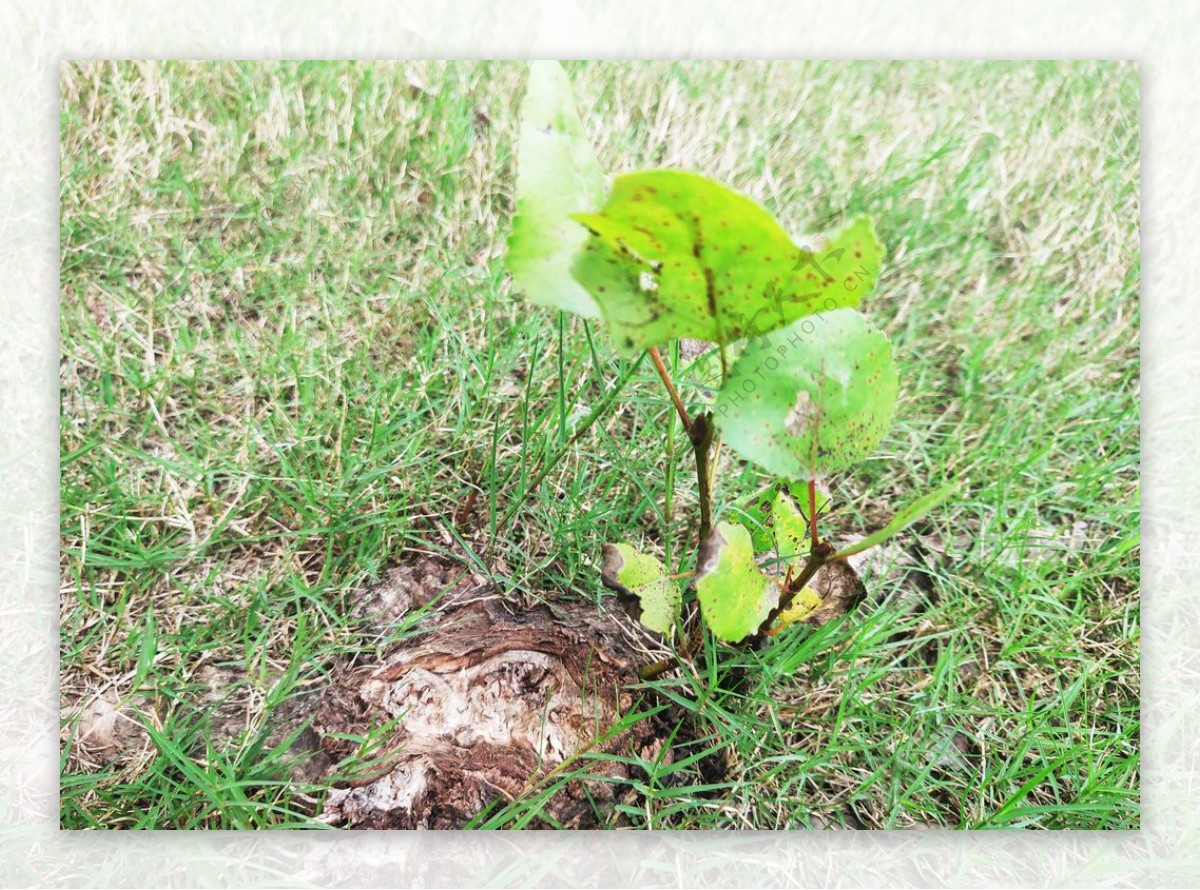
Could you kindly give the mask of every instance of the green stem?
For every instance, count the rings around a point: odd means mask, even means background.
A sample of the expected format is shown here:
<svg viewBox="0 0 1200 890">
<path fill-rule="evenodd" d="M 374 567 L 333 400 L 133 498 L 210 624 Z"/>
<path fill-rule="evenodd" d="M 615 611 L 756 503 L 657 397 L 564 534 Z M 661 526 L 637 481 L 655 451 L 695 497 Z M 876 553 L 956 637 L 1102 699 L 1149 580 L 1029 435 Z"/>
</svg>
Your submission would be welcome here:
<svg viewBox="0 0 1200 890">
<path fill-rule="evenodd" d="M 673 420 L 668 423 L 666 464 L 665 495 L 663 514 L 664 525 L 663 534 L 664 559 L 667 566 L 674 566 L 672 529 L 675 503 L 674 493 L 677 470 L 676 459 L 676 425 Z M 671 368 L 679 367 L 680 358 L 679 351 L 679 341 L 672 343 L 671 356 Z"/>
<path fill-rule="evenodd" d="M 563 442 L 567 439 L 566 430 L 566 391 L 565 368 L 564 337 L 565 320 L 566 314 L 560 310 L 557 315 L 558 350 L 557 352 L 558 372 L 559 433 L 559 441 Z"/>
</svg>

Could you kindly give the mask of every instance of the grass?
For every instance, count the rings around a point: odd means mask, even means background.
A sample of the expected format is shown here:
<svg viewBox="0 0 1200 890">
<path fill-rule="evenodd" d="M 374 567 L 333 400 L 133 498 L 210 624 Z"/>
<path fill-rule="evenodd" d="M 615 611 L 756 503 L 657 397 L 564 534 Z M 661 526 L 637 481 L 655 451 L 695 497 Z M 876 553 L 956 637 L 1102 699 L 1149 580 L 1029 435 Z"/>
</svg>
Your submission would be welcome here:
<svg viewBox="0 0 1200 890">
<path fill-rule="evenodd" d="M 595 568 L 602 542 L 630 539 L 683 568 L 691 558 L 696 518 L 690 453 L 651 366 L 616 359 L 602 328 L 528 306 L 507 280 L 502 257 L 512 209 L 514 114 L 525 76 L 520 64 L 64 64 L 61 117 L 61 670 L 64 705 L 61 823 L 65 828 L 316 828 L 303 812 L 322 790 L 280 782 L 270 713 L 324 671 L 332 656 L 361 646 L 342 618 L 345 594 L 409 547 L 455 552 L 515 600 L 604 597 Z M 897 422 L 876 457 L 833 483 L 836 536 L 879 528 L 902 503 L 963 472 L 968 490 L 879 557 L 905 566 L 877 573 L 868 603 L 845 624 L 785 634 L 761 653 L 721 653 L 718 666 L 654 680 L 654 694 L 694 714 L 696 730 L 620 806 L 611 823 L 643 828 L 1136 828 L 1139 824 L 1139 252 L 1138 70 L 1131 65 L 1099 63 L 680 63 L 567 65 L 603 163 L 614 170 L 663 165 L 695 169 L 755 196 L 795 233 L 818 231 L 854 211 L 872 215 L 888 250 L 883 279 L 864 308 L 893 338 L 903 388 Z M 75 710 L 98 697 L 139 714 L 147 732 L 112 760 L 77 744 Z M 234 745 L 211 743 L 211 713 L 195 703 L 206 667 L 236 666 L 251 716 Z M 539 796 L 575 768 L 478 824 L 513 827 L 537 815 Z M 716 494 L 725 503 L 762 481 L 727 455 Z M 723 689 L 716 673 L 746 667 L 749 680 L 737 693 Z M 704 381 L 677 367 L 687 401 L 699 404 Z M 600 419 L 566 447 L 594 410 Z"/>
</svg>

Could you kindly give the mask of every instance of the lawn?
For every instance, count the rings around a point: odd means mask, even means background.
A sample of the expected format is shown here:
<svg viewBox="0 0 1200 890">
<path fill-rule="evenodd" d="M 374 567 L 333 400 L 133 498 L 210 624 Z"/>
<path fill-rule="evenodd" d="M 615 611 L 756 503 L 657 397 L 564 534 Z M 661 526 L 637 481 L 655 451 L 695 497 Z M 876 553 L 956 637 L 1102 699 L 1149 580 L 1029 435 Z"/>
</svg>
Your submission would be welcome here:
<svg viewBox="0 0 1200 890">
<path fill-rule="evenodd" d="M 602 325 L 528 305 L 506 273 L 522 63 L 64 63 L 61 73 L 61 826 L 98 829 L 319 827 L 308 815 L 328 789 L 281 780 L 271 714 L 365 643 L 346 622 L 346 596 L 410 551 L 445 553 L 493 582 L 514 605 L 609 598 L 596 571 L 602 543 L 627 539 L 681 567 L 693 556 L 696 494 L 686 439 L 650 363 L 618 359 Z M 962 494 L 875 555 L 867 601 L 844 622 L 783 633 L 764 651 L 714 650 L 705 669 L 664 674 L 643 691 L 689 713 L 686 737 L 621 800 L 606 824 L 634 828 L 962 828 L 1127 829 L 1139 827 L 1139 83 L 1136 65 L 1107 63 L 677 63 L 567 64 L 598 156 L 610 171 L 666 166 L 695 170 L 750 194 L 798 236 L 868 213 L 886 248 L 883 277 L 862 309 L 892 338 L 902 386 L 896 421 L 875 457 L 830 482 L 835 540 L 879 528 L 905 502 L 956 476 L 970 480 Z M 218 741 L 204 694 L 216 676 L 234 676 L 245 725 Z M 753 492 L 765 480 L 726 449 L 717 486 L 719 503 Z M 484 816 L 479 825 L 514 826 L 537 814 L 541 790 Z M 708 380 L 672 355 L 686 401 L 702 404 Z M 745 669 L 745 685 L 720 684 L 716 672 Z"/>
</svg>

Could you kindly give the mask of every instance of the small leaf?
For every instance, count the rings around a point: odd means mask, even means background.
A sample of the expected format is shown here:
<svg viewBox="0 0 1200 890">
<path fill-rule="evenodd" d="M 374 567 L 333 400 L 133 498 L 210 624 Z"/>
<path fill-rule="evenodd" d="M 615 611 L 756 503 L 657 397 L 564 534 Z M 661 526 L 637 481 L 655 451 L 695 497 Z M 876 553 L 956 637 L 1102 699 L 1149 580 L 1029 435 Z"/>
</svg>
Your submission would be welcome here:
<svg viewBox="0 0 1200 890">
<path fill-rule="evenodd" d="M 824 564 L 812 580 L 811 585 L 803 588 L 796 595 L 789 607 L 781 612 L 768 633 L 772 635 L 792 624 L 799 623 L 821 626 L 846 614 L 856 606 L 865 596 L 866 590 L 854 569 L 847 562 L 839 561 Z"/>
<path fill-rule="evenodd" d="M 556 307 L 587 317 L 599 317 L 600 310 L 590 295 L 571 275 L 570 266 L 588 238 L 586 232 L 570 219 L 570 214 L 599 208 L 604 199 L 604 174 L 586 137 L 573 101 L 570 83 L 560 64 L 551 60 L 530 62 L 528 87 L 521 105 L 515 215 L 505 263 L 517 283 L 535 303 Z"/>
<path fill-rule="evenodd" d="M 715 409 L 725 441 L 740 454 L 774 474 L 804 480 L 836 472 L 871 454 L 890 426 L 899 387 L 889 340 L 862 315 L 854 310 L 837 310 L 803 320 L 748 344 L 730 370 L 730 375 L 719 391 Z"/>
<path fill-rule="evenodd" d="M 818 609 L 822 603 L 822 597 L 810 586 L 806 585 L 797 593 L 788 607 L 777 616 L 776 623 L 771 632 L 775 633 L 792 624 L 803 621 Z"/>
<path fill-rule="evenodd" d="M 790 483 L 784 480 L 779 480 L 765 487 L 754 497 L 734 510 L 734 520 L 745 527 L 750 532 L 755 553 L 760 554 L 777 549 L 774 516 L 776 499 L 781 495 L 787 497 L 792 510 L 796 512 L 801 521 L 805 522 L 803 511 L 807 510 L 807 483 Z M 816 492 L 816 503 L 818 515 L 828 509 L 831 499 L 819 486 Z"/>
<path fill-rule="evenodd" d="M 601 212 L 574 214 L 591 234 L 571 273 L 599 302 L 617 349 L 626 355 L 682 337 L 726 344 L 746 337 L 763 335 L 803 316 L 858 304 L 878 277 L 883 252 L 869 219 L 861 216 L 822 242 L 821 250 L 798 246 L 760 204 L 700 175 L 674 169 L 632 173 L 618 177 Z"/>
<path fill-rule="evenodd" d="M 756 554 L 761 554 L 773 550 L 775 546 L 773 516 L 775 494 L 789 484 L 785 480 L 780 480 L 763 488 L 753 497 L 731 511 L 734 521 L 746 528 L 751 535 L 752 545 Z"/>
<path fill-rule="evenodd" d="M 858 553 L 883 543 L 917 520 L 921 518 L 943 503 L 959 491 L 961 483 L 955 482 L 942 487 L 913 501 L 900 510 L 885 527 L 875 532 L 843 550 L 836 552 L 830 559 L 841 559 Z"/>
<path fill-rule="evenodd" d="M 774 580 L 761 572 L 756 564 L 749 531 L 740 525 L 720 521 L 701 546 L 696 579 L 696 590 L 704 619 L 715 635 L 729 642 L 736 642 L 755 632 L 778 603 L 779 590 Z"/>
<path fill-rule="evenodd" d="M 774 537 L 771 513 L 773 509 L 773 500 L 761 495 L 739 508 L 734 508 L 731 512 L 731 518 L 738 524 L 745 528 L 751 536 L 751 545 L 756 554 L 766 553 L 774 548 Z"/>
<path fill-rule="evenodd" d="M 774 500 L 773 517 L 775 550 L 780 558 L 786 562 L 807 555 L 810 549 L 810 535 L 809 522 L 789 493 L 779 490 Z"/>
<path fill-rule="evenodd" d="M 639 619 L 644 626 L 659 633 L 668 633 L 678 617 L 682 598 L 678 584 L 668 577 L 663 564 L 653 556 L 642 553 L 628 544 L 605 544 L 602 551 L 603 559 L 601 571 L 603 583 L 623 596 L 634 598 L 639 608 Z"/>
</svg>

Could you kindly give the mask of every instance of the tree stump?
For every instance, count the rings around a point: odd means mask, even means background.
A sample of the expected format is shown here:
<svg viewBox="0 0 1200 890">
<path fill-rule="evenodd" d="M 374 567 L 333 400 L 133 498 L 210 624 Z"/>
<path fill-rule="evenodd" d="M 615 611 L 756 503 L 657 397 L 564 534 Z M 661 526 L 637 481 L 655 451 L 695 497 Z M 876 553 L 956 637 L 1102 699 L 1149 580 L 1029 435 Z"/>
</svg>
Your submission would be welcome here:
<svg viewBox="0 0 1200 890">
<path fill-rule="evenodd" d="M 329 824 L 364 829 L 459 829 L 490 806 L 511 802 L 560 784 L 529 827 L 589 828 L 599 824 L 636 768 L 614 759 L 585 759 L 586 752 L 600 752 L 654 760 L 664 745 L 654 721 L 643 719 L 615 728 L 634 707 L 638 667 L 661 655 L 646 648 L 654 644 L 628 616 L 597 609 L 594 604 L 559 604 L 516 610 L 479 578 L 439 557 L 419 555 L 363 591 L 354 608 L 369 630 L 385 640 L 401 631 L 395 643 L 384 643 L 381 659 L 347 666 L 336 674 L 312 711 L 312 729 L 327 767 L 357 751 L 357 744 L 344 736 L 362 737 L 387 725 L 367 775 L 343 783 L 329 794 L 320 818 Z M 562 783 L 563 775 L 588 774 Z"/>
</svg>

